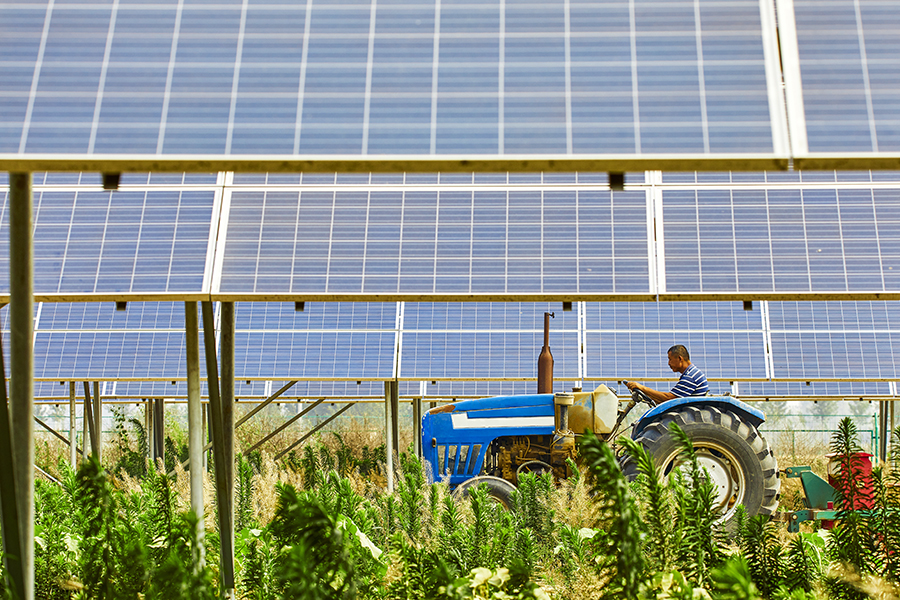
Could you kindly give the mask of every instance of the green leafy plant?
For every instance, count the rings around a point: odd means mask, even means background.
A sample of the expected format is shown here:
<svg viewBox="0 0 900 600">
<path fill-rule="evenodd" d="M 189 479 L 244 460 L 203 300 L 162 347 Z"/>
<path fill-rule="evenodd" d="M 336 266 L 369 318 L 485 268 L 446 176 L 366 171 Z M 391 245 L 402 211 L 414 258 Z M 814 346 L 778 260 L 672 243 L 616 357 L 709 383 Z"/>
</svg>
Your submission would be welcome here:
<svg viewBox="0 0 900 600">
<path fill-rule="evenodd" d="M 81 542 L 79 546 L 81 581 L 87 594 L 96 600 L 135 598 L 142 591 L 149 576 L 149 571 L 146 550 L 140 534 L 129 519 L 122 519 L 118 511 L 121 496 L 112 487 L 105 472 L 96 457 L 92 456 L 82 465 L 77 474 L 77 502 L 81 527 Z"/>
<path fill-rule="evenodd" d="M 603 533 L 595 537 L 597 557 L 596 566 L 598 573 L 608 584 L 603 593 L 604 597 L 636 598 L 644 576 L 645 563 L 642 546 L 643 540 L 642 524 L 637 507 L 610 447 L 591 433 L 582 438 L 579 451 L 584 464 L 590 473 L 592 487 L 601 513 L 599 527 Z"/>
</svg>

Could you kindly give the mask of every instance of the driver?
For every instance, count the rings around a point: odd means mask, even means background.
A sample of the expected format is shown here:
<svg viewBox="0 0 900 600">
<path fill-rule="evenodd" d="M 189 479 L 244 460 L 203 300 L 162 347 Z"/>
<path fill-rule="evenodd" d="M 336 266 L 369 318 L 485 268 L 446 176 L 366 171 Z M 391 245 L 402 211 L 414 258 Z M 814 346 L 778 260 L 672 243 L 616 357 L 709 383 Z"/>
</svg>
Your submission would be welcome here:
<svg viewBox="0 0 900 600">
<path fill-rule="evenodd" d="M 709 394 L 709 387 L 706 377 L 696 366 L 691 363 L 688 351 L 684 345 L 675 345 L 668 349 L 668 364 L 672 371 L 681 373 L 681 377 L 670 392 L 658 391 L 636 382 L 626 382 L 627 387 L 631 390 L 637 390 L 642 392 L 657 404 L 671 399 L 692 396 L 703 396 Z"/>
</svg>

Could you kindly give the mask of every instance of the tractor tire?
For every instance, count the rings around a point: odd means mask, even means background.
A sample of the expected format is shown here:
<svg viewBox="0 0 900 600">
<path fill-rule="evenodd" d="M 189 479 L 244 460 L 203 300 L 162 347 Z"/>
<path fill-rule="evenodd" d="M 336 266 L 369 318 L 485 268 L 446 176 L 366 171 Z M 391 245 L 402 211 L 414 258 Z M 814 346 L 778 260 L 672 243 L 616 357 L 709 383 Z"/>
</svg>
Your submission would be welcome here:
<svg viewBox="0 0 900 600">
<path fill-rule="evenodd" d="M 677 423 L 692 440 L 701 465 L 705 467 L 716 487 L 716 508 L 721 514 L 720 520 L 728 529 L 739 505 L 743 505 L 748 516 L 774 514 L 779 504 L 780 481 L 777 475 L 777 462 L 767 443 L 753 426 L 745 422 L 735 413 L 714 407 L 694 407 L 688 406 L 666 412 L 642 430 L 636 439 L 654 459 L 662 475 L 666 477 L 680 464 L 680 450 L 678 442 L 669 430 L 670 423 Z M 635 463 L 627 453 L 621 465 L 624 473 L 630 481 L 638 475 Z"/>
<path fill-rule="evenodd" d="M 469 479 L 460 484 L 453 490 L 452 495 L 455 500 L 461 500 L 469 496 L 470 492 L 483 483 L 487 486 L 490 497 L 508 511 L 511 505 L 511 493 L 516 490 L 515 486 L 507 480 L 497 477 L 485 475 L 480 475 Z"/>
</svg>

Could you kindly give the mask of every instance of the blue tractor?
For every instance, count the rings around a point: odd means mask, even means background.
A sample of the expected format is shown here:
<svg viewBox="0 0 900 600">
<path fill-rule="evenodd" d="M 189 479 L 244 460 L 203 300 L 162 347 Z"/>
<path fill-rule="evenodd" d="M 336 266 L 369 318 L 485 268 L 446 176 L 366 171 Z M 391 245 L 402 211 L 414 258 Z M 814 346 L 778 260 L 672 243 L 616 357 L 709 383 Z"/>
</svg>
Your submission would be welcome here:
<svg viewBox="0 0 900 600">
<path fill-rule="evenodd" d="M 590 392 L 547 393 L 466 400 L 431 408 L 422 418 L 422 452 L 436 479 L 447 480 L 456 495 L 463 495 L 474 486 L 484 483 L 498 502 L 506 505 L 519 477 L 524 473 L 552 473 L 556 479 L 571 476 L 569 459 L 575 459 L 577 439 L 589 429 L 603 439 L 611 440 L 622 432 L 627 415 L 637 404 L 646 403 L 652 406 L 631 427 L 631 436 L 652 454 L 663 473 L 668 474 L 679 465 L 679 447 L 669 430 L 669 423 L 678 423 L 692 439 L 700 460 L 716 487 L 717 507 L 726 523 L 732 519 L 738 506 L 743 505 L 749 515 L 774 513 L 778 505 L 780 484 L 776 460 L 757 428 L 765 419 L 760 411 L 730 396 L 707 396 L 674 399 L 654 406 L 650 400 L 637 393 L 623 403 L 605 384 Z M 620 464 L 627 477 L 635 477 L 637 468 L 626 456 Z"/>
</svg>

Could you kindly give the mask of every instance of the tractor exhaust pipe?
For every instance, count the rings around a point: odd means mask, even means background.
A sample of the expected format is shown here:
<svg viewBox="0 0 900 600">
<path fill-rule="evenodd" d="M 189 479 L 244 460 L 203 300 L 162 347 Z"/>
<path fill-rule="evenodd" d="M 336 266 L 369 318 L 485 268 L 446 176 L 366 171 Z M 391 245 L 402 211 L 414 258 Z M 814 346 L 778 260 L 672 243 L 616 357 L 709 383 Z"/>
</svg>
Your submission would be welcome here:
<svg viewBox="0 0 900 600">
<path fill-rule="evenodd" d="M 551 317 L 555 317 L 555 313 L 544 312 L 544 342 L 538 360 L 537 393 L 541 394 L 546 393 L 553 393 L 553 366 L 554 362 L 549 345 L 549 321 Z"/>
</svg>

